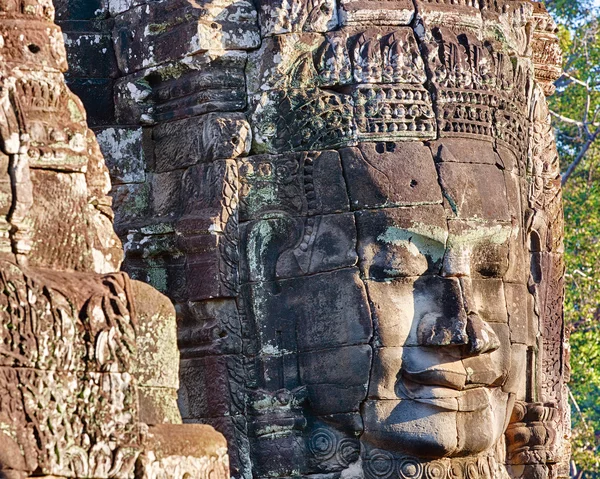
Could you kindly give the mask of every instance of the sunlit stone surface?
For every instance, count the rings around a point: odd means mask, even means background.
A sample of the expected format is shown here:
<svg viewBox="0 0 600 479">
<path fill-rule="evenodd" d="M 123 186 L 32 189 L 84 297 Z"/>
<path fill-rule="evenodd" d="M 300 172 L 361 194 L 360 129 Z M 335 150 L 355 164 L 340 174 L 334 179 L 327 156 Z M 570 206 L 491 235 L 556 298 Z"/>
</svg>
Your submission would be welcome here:
<svg viewBox="0 0 600 479">
<path fill-rule="evenodd" d="M 58 7 L 73 70 L 68 80 L 87 105 L 111 171 L 118 232 L 126 247 L 125 269 L 136 278 L 149 281 L 177 303 L 182 360 L 179 404 L 185 421 L 212 424 L 227 436 L 234 478 L 269 477 L 449 479 L 568 477 L 567 345 L 562 320 L 562 219 L 558 161 L 545 98 L 560 70 L 560 56 L 554 24 L 540 4 L 518 0 L 235 0 L 83 2 L 90 8 L 75 9 L 66 0 Z"/>
<path fill-rule="evenodd" d="M 108 478 L 219 478 L 229 477 L 226 441 L 211 426 L 183 425 L 176 401 L 179 382 L 175 311 L 169 300 L 149 285 L 131 280 L 127 274 L 118 272 L 122 259 L 122 244 L 113 230 L 109 174 L 93 133 L 87 128 L 85 112 L 79 99 L 67 88 L 63 76 L 67 64 L 61 30 L 53 23 L 55 10 L 50 0 L 9 0 L 0 2 L 0 477 L 10 479 L 31 477 Z"/>
</svg>

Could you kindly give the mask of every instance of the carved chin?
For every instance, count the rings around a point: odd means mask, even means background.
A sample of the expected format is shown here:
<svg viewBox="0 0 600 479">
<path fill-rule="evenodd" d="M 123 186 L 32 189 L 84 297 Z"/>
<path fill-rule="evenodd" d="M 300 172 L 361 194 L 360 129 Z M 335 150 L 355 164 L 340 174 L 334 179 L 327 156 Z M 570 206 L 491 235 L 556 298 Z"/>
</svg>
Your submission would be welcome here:
<svg viewBox="0 0 600 479">
<path fill-rule="evenodd" d="M 489 401 L 474 410 L 465 410 L 461 408 L 449 408 L 447 403 L 436 405 L 435 401 L 397 400 L 376 400 L 368 401 L 363 405 L 364 433 L 363 440 L 374 447 L 396 453 L 406 454 L 426 459 L 433 459 L 445 457 L 461 457 L 474 455 L 490 450 L 502 436 L 505 429 L 509 399 L 507 394 L 498 389 L 490 390 Z"/>
</svg>

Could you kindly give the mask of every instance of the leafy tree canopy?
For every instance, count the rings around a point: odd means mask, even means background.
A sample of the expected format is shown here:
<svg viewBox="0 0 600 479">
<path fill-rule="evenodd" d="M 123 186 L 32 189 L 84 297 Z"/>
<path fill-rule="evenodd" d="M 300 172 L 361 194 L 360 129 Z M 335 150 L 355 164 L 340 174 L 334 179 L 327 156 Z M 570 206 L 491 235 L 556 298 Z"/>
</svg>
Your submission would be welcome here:
<svg viewBox="0 0 600 479">
<path fill-rule="evenodd" d="M 546 5 L 559 23 L 559 35 L 564 55 L 564 75 L 557 81 L 557 93 L 549 100 L 554 118 L 563 174 L 566 228 L 565 249 L 567 270 L 566 283 L 565 317 L 571 330 L 572 372 L 571 388 L 573 409 L 573 460 L 577 468 L 579 477 L 593 478 L 600 477 L 600 221 L 600 108 L 600 32 L 598 18 L 599 11 L 592 0 L 546 0 Z"/>
<path fill-rule="evenodd" d="M 578 20 L 580 20 L 588 16 L 593 9 L 593 0 L 546 0 L 545 3 L 546 7 L 551 11 L 556 19 L 563 22 Z"/>
</svg>

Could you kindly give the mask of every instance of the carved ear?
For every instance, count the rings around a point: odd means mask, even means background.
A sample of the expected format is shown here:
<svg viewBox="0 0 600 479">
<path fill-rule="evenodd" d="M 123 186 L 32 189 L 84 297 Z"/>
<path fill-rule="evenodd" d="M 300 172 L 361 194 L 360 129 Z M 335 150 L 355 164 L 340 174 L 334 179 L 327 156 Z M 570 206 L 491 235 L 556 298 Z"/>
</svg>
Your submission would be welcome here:
<svg viewBox="0 0 600 479">
<path fill-rule="evenodd" d="M 278 259 L 284 251 L 293 247 L 299 239 L 301 230 L 296 227 L 296 221 L 292 218 L 287 216 L 277 218 L 268 220 L 262 220 L 255 223 L 247 234 L 245 251 L 246 259 L 249 269 L 249 281 L 259 281 L 273 282 L 276 278 L 276 271 Z"/>
<path fill-rule="evenodd" d="M 17 154 L 20 146 L 20 127 L 9 97 L 9 93 L 6 87 L 0 87 L 0 149 L 6 154 Z"/>
<path fill-rule="evenodd" d="M 530 271 L 530 280 L 534 284 L 538 285 L 542 282 L 544 269 L 542 263 L 542 257 L 541 253 L 547 251 L 548 231 L 547 222 L 544 213 L 539 211 L 532 213 L 528 219 L 529 221 L 527 232 L 527 242 L 529 249 L 531 258 Z"/>
</svg>

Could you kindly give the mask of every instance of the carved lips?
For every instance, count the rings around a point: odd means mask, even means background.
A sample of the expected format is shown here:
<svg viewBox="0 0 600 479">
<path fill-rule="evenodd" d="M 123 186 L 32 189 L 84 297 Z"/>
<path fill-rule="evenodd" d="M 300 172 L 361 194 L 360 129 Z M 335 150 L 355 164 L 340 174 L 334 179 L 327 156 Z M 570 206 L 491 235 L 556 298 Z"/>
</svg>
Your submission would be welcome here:
<svg viewBox="0 0 600 479">
<path fill-rule="evenodd" d="M 476 387 L 472 389 L 460 390 L 434 385 L 426 385 L 411 381 L 406 374 L 399 384 L 398 389 L 406 395 L 406 397 L 420 403 L 433 405 L 441 409 L 452 411 L 473 412 L 483 410 L 491 405 L 491 393 L 488 387 Z M 438 376 L 442 376 L 445 374 L 438 371 Z"/>
</svg>

